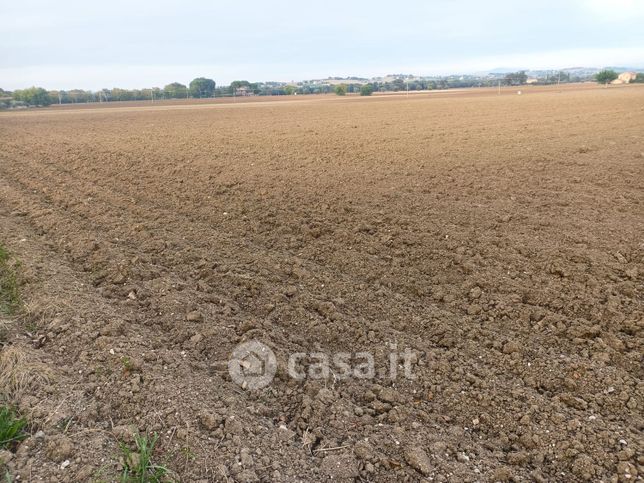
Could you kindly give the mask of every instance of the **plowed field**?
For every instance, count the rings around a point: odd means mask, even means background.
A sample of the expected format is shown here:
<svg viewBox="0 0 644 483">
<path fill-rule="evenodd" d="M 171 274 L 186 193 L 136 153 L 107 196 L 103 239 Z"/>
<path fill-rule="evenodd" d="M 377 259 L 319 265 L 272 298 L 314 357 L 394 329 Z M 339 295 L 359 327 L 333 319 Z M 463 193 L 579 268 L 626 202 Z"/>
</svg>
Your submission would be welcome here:
<svg viewBox="0 0 644 483">
<path fill-rule="evenodd" d="M 8 395 L 29 420 L 31 436 L 5 455 L 10 473 L 26 481 L 111 481 L 122 471 L 119 443 L 133 445 L 133 432 L 159 435 L 153 459 L 181 481 L 524 481 L 636 481 L 644 471 L 642 351 L 644 316 L 644 87 L 547 90 L 470 95 L 307 99 L 172 106 L 47 110 L 0 114 L 0 240 L 21 263 L 17 270 L 25 309 L 16 318 L 4 318 L 3 371 L 20 357 Z M 265 387 L 253 390 L 233 381 L 227 364 L 236 345 L 250 340 L 264 343 L 277 356 L 277 376 Z M 332 364 L 326 377 L 293 378 L 287 368 L 290 355 L 301 352 L 304 371 L 317 356 L 357 352 L 373 355 L 374 377 L 343 377 L 341 365 Z M 407 352 L 409 375 L 401 361 L 393 378 L 389 354 Z"/>
</svg>

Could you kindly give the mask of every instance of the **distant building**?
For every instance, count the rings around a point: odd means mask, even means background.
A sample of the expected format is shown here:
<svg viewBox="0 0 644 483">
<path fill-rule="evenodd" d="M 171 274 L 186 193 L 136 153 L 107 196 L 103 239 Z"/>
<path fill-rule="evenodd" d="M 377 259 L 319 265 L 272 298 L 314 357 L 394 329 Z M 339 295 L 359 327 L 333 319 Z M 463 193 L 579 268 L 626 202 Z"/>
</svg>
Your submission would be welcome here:
<svg viewBox="0 0 644 483">
<path fill-rule="evenodd" d="M 534 84 L 538 83 L 538 79 L 536 78 L 529 78 L 526 80 L 526 84 Z"/>
<path fill-rule="evenodd" d="M 254 94 L 252 90 L 248 87 L 244 86 L 241 86 L 235 89 L 235 95 L 238 96 L 253 96 Z"/>
<path fill-rule="evenodd" d="M 620 74 L 616 80 L 612 81 L 612 84 L 627 84 L 635 80 L 637 76 L 637 72 L 624 72 Z"/>
</svg>

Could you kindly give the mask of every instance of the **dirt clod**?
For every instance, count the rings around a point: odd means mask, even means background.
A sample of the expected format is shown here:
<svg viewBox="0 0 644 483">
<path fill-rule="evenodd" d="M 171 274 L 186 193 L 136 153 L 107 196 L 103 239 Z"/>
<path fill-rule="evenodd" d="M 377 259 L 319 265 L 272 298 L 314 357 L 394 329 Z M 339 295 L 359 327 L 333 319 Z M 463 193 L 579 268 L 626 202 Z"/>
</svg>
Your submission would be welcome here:
<svg viewBox="0 0 644 483">
<path fill-rule="evenodd" d="M 353 455 L 349 453 L 342 454 L 331 454 L 326 456 L 323 460 L 321 466 L 322 473 L 335 480 L 346 480 L 355 478 L 359 476 L 359 472 L 358 463 Z"/>
<path fill-rule="evenodd" d="M 189 311 L 186 316 L 186 320 L 192 322 L 199 322 L 203 321 L 203 315 L 198 311 Z"/>
<path fill-rule="evenodd" d="M 47 456 L 52 460 L 57 462 L 61 462 L 73 455 L 74 451 L 74 447 L 71 439 L 65 436 L 54 436 L 47 442 L 46 449 Z"/>
<path fill-rule="evenodd" d="M 405 450 L 405 459 L 410 466 L 419 472 L 424 475 L 429 475 L 432 470 L 431 460 L 425 451 L 421 448 L 417 446 L 411 446 Z"/>
</svg>

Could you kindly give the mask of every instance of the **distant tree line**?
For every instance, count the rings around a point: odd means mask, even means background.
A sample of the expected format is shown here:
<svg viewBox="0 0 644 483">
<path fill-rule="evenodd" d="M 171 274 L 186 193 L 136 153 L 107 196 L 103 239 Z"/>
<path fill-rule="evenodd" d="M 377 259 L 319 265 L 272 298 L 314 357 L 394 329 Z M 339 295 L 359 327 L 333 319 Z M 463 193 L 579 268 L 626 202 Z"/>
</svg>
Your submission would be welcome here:
<svg viewBox="0 0 644 483">
<path fill-rule="evenodd" d="M 236 80 L 227 86 L 217 86 L 214 80 L 203 77 L 193 79 L 188 85 L 177 82 L 170 83 L 162 88 L 157 87 L 140 89 L 106 88 L 96 91 L 79 89 L 67 90 L 48 90 L 38 87 L 33 87 L 26 89 L 11 91 L 0 90 L 0 107 L 43 106 L 48 106 L 52 104 L 66 104 L 123 101 L 151 101 L 168 99 L 227 97 L 254 95 L 281 95 L 323 93 L 328 93 L 332 91 L 331 87 L 301 89 L 297 86 L 275 82 L 253 83 L 246 80 Z"/>
<path fill-rule="evenodd" d="M 157 87 L 140 89 L 125 89 L 121 88 L 103 89 L 96 91 L 78 89 L 68 90 L 52 90 L 48 91 L 38 86 L 11 92 L 0 89 L 0 107 L 19 106 L 47 106 L 53 104 L 62 104 L 95 102 L 155 100 L 184 98 L 188 97 L 197 98 L 208 98 L 216 95 L 216 84 L 214 80 L 202 77 L 191 80 L 189 86 L 176 82 L 167 85 L 162 89 Z"/>
<path fill-rule="evenodd" d="M 366 79 L 354 77 L 343 79 L 335 78 L 331 80 L 347 80 L 347 83 L 332 85 L 328 83 L 313 83 L 287 84 L 276 82 L 250 82 L 246 80 L 235 80 L 227 86 L 217 86 L 214 80 L 202 77 L 195 78 L 187 85 L 177 82 L 170 83 L 162 88 L 157 87 L 140 89 L 106 88 L 96 91 L 79 89 L 65 90 L 47 90 L 35 87 L 11 92 L 0 90 L 0 107 L 43 106 L 54 104 L 66 104 L 123 101 L 151 101 L 167 99 L 226 97 L 257 95 L 329 94 L 334 92 L 341 95 L 352 94 L 370 95 L 374 92 L 409 91 L 487 86 L 491 84 L 478 78 L 459 77 L 453 76 L 429 80 L 398 77 L 390 81 L 377 81 L 365 83 Z"/>
<path fill-rule="evenodd" d="M 161 88 L 128 89 L 116 88 L 94 91 L 78 89 L 66 90 L 48 90 L 38 87 L 32 87 L 11 92 L 0 89 L 0 107 L 45 106 L 56 104 L 126 101 L 153 101 L 165 99 L 202 98 L 222 97 L 309 94 L 325 94 L 334 93 L 338 95 L 357 94 L 368 96 L 375 92 L 393 92 L 475 87 L 488 87 L 500 84 L 511 86 L 519 86 L 528 83 L 528 77 L 525 71 L 483 77 L 479 76 L 450 76 L 418 79 L 411 76 L 399 75 L 390 80 L 376 80 L 369 82 L 365 79 L 356 77 L 340 78 L 330 78 L 324 81 L 306 81 L 296 84 L 287 84 L 279 82 L 250 82 L 246 80 L 235 80 L 227 86 L 217 86 L 214 80 L 203 77 L 194 78 L 187 86 L 176 81 Z M 530 81 L 539 84 L 554 84 L 590 80 L 560 70 Z M 610 70 L 603 70 L 595 76 L 595 81 L 606 84 L 617 78 L 617 72 Z M 633 82 L 644 83 L 644 74 L 639 73 Z"/>
</svg>

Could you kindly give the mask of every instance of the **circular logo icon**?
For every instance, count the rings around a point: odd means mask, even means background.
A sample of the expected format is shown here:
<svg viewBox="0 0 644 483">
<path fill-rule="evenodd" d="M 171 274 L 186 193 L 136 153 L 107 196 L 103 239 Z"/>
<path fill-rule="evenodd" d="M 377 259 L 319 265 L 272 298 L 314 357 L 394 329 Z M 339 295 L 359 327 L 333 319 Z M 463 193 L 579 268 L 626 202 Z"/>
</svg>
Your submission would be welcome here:
<svg viewBox="0 0 644 483">
<path fill-rule="evenodd" d="M 254 390 L 263 388 L 269 385 L 272 381 L 275 375 L 277 368 L 277 363 L 276 358 L 272 350 L 264 344 L 255 340 L 239 344 L 234 350 L 228 363 L 229 373 L 233 381 L 244 389 Z"/>
</svg>

